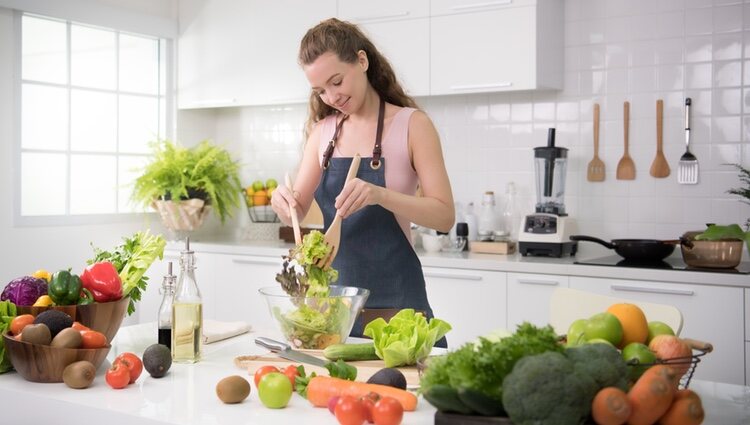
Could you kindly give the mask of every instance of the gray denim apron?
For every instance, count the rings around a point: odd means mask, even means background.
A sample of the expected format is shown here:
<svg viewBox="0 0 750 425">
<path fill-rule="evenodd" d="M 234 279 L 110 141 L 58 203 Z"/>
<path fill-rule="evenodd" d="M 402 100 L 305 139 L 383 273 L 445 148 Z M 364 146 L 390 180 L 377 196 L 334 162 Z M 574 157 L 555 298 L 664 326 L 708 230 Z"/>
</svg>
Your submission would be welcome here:
<svg viewBox="0 0 750 425">
<path fill-rule="evenodd" d="M 371 205 L 363 208 L 343 220 L 340 247 L 332 265 L 340 273 L 336 284 L 370 289 L 370 294 L 364 308 L 371 309 L 394 309 L 411 308 L 425 312 L 428 318 L 433 318 L 433 313 L 427 299 L 425 283 L 420 260 L 392 212 L 378 205 Z M 323 173 L 321 181 L 315 192 L 315 198 L 322 211 L 325 230 L 329 227 L 336 214 L 335 199 L 343 188 L 352 158 L 332 158 L 333 148 L 343 121 L 338 125 L 323 158 Z M 362 158 L 356 177 L 374 185 L 385 187 L 385 159 L 380 157 L 385 103 L 381 98 L 375 145 L 372 158 Z M 350 336 L 362 336 L 364 325 L 359 315 Z M 435 345 L 443 348 L 447 345 L 444 337 Z"/>
</svg>

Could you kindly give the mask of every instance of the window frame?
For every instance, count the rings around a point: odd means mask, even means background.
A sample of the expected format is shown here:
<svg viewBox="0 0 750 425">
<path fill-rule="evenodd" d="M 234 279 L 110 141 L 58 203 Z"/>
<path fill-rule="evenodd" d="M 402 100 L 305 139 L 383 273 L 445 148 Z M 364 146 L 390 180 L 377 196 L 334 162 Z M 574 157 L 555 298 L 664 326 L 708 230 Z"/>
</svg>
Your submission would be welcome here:
<svg viewBox="0 0 750 425">
<path fill-rule="evenodd" d="M 103 90 L 95 88 L 75 86 L 71 83 L 70 69 L 72 52 L 70 44 L 71 25 L 78 25 L 102 28 L 117 33 L 117 61 L 120 56 L 119 35 L 122 34 L 153 38 L 159 40 L 159 53 L 161 66 L 159 84 L 163 84 L 163 92 L 156 95 L 159 106 L 159 128 L 163 127 L 165 134 L 158 134 L 162 138 L 173 139 L 175 114 L 174 85 L 174 40 L 161 35 L 144 33 L 138 33 L 114 27 L 98 26 L 94 23 L 78 22 L 73 20 L 15 10 L 13 20 L 14 47 L 13 54 L 14 69 L 13 86 L 13 135 L 12 144 L 13 174 L 13 222 L 15 227 L 57 226 L 122 223 L 139 221 L 148 216 L 156 215 L 156 211 L 102 213 L 92 214 L 70 214 L 71 189 L 70 184 L 71 173 L 70 162 L 72 154 L 88 154 L 93 152 L 73 152 L 69 146 L 65 151 L 55 151 L 67 155 L 68 165 L 66 175 L 66 214 L 35 216 L 25 216 L 21 214 L 22 173 L 21 169 L 22 151 L 22 100 L 23 84 L 27 82 L 47 87 L 62 87 L 68 90 L 68 139 L 70 143 L 71 101 L 70 91 L 77 88 L 98 92 L 114 93 L 118 95 L 151 96 L 140 93 L 120 91 L 119 82 L 115 90 Z M 24 15 L 66 23 L 67 34 L 66 65 L 68 69 L 67 82 L 63 85 L 23 79 L 22 72 L 23 45 L 22 32 L 22 20 Z M 113 153 L 96 152 L 92 154 L 113 155 L 117 158 L 143 155 L 117 152 Z M 164 122 L 162 127 L 161 117 L 162 99 L 164 107 Z"/>
</svg>

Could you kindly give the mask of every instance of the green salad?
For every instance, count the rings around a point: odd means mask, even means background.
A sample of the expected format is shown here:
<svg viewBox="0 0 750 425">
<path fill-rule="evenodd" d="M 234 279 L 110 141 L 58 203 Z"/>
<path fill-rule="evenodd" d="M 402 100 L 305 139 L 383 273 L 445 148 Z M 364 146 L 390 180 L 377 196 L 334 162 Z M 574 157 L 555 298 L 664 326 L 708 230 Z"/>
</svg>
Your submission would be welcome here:
<svg viewBox="0 0 750 425">
<path fill-rule="evenodd" d="M 273 315 L 280 322 L 285 338 L 298 348 L 319 349 L 341 341 L 341 332 L 347 330 L 350 319 L 350 300 L 338 297 L 329 297 L 330 291 L 329 284 L 338 280 L 338 272 L 332 268 L 322 268 L 315 265 L 317 260 L 328 255 L 330 248 L 325 241 L 323 233 L 314 230 L 303 237 L 303 243 L 289 250 L 289 255 L 284 257 L 283 268 L 276 278 L 286 293 L 290 295 L 296 308 L 285 312 L 280 307 L 274 307 Z"/>
</svg>

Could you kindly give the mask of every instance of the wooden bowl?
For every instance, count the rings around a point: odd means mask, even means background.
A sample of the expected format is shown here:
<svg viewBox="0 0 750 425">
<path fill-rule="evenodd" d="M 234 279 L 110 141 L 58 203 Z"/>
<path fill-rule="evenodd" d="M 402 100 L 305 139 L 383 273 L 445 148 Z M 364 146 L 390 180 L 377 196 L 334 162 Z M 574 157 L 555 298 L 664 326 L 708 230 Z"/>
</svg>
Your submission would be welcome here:
<svg viewBox="0 0 750 425">
<path fill-rule="evenodd" d="M 111 348 L 109 344 L 105 347 L 97 349 L 78 349 L 55 347 L 24 342 L 16 340 L 6 331 L 3 335 L 4 345 L 14 368 L 25 380 L 44 383 L 63 382 L 63 372 L 66 366 L 76 361 L 85 360 L 91 362 L 97 369 L 105 359 Z"/>
<path fill-rule="evenodd" d="M 50 307 L 21 306 L 17 306 L 17 315 L 30 314 L 36 316 L 46 310 L 53 309 L 63 311 L 75 320 L 88 327 L 104 334 L 107 338 L 107 342 L 111 342 L 118 330 L 125 316 L 130 299 L 128 296 L 117 301 L 102 303 L 95 303 L 87 305 L 54 306 Z"/>
</svg>

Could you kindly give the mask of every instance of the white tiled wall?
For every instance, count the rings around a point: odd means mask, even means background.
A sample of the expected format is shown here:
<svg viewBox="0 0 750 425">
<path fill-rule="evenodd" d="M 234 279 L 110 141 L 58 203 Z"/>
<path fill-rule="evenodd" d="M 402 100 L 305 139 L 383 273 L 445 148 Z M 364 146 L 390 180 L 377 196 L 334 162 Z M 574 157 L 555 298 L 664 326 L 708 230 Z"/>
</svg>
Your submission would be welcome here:
<svg viewBox="0 0 750 425">
<path fill-rule="evenodd" d="M 750 167 L 750 106 L 750 2 L 719 0 L 565 0 L 565 88 L 558 92 L 510 93 L 420 98 L 419 105 L 431 115 L 440 133 L 456 202 L 479 202 L 484 189 L 504 194 L 506 182 L 516 181 L 523 210 L 530 210 L 534 204 L 533 147 L 545 145 L 547 128 L 557 127 L 557 145 L 570 148 L 566 200 L 569 213 L 578 219 L 581 232 L 608 238 L 674 238 L 686 230 L 701 228 L 704 222 L 743 223 L 750 214 L 750 208 L 725 191 L 741 185 L 734 169 L 722 164 L 737 162 Z M 187 140 L 209 137 L 233 145 L 245 162 L 243 180 L 283 176 L 283 171 L 295 167 L 301 150 L 303 123 L 306 117 L 306 105 L 298 104 L 279 107 L 234 108 L 195 112 L 181 111 L 177 137 Z M 684 120 L 683 105 L 685 96 L 693 98 L 691 149 L 700 161 L 700 184 L 693 186 L 679 185 L 676 180 L 676 165 L 684 149 Z M 648 174 L 656 146 L 655 103 L 660 97 L 665 103 L 664 150 L 673 173 L 666 179 L 655 179 Z M 586 181 L 586 165 L 593 155 L 592 103 L 600 102 L 602 114 L 600 155 L 606 163 L 606 180 L 600 184 Z M 631 102 L 630 151 L 637 168 L 635 181 L 615 180 L 615 169 L 623 151 L 623 101 Z M 588 246 L 583 251 L 599 252 Z"/>
</svg>

